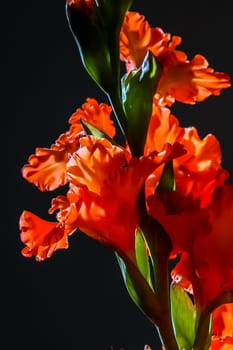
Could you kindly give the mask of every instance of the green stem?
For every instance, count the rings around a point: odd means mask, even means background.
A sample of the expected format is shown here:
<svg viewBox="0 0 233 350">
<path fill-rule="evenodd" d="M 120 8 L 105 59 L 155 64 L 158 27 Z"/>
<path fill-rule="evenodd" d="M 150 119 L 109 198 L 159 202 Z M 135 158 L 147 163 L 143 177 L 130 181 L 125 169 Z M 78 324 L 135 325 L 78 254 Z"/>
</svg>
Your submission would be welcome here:
<svg viewBox="0 0 233 350">
<path fill-rule="evenodd" d="M 179 350 L 173 331 L 171 327 L 168 327 L 168 323 L 170 322 L 169 317 L 168 320 L 166 316 L 164 316 L 164 318 L 163 322 L 161 322 L 157 328 L 157 331 L 160 337 L 160 339 L 164 349 L 169 350 Z"/>
<path fill-rule="evenodd" d="M 144 233 L 150 252 L 153 264 L 155 284 L 155 291 L 162 310 L 157 326 L 157 330 L 160 336 L 164 349 L 169 350 L 179 350 L 176 340 L 171 315 L 170 289 L 169 286 L 169 271 L 168 262 L 171 249 L 172 248 L 170 239 L 161 225 L 147 214 L 145 195 L 144 188 L 139 195 L 138 204 L 141 222 L 141 227 Z"/>
<path fill-rule="evenodd" d="M 207 313 L 203 311 L 199 311 L 198 324 L 196 335 L 196 338 L 194 343 L 193 350 L 208 350 L 210 346 L 211 342 L 212 324 L 212 313 Z"/>
<path fill-rule="evenodd" d="M 157 248 L 151 250 L 153 256 L 154 264 L 155 284 L 156 294 L 158 295 L 158 299 L 163 310 L 161 319 L 159 321 L 157 330 L 160 336 L 164 349 L 169 350 L 178 350 L 178 345 L 174 334 L 174 330 L 171 315 L 170 289 L 169 286 L 169 275 L 168 273 L 169 269 L 167 252 L 163 250 L 164 245 L 164 233 L 160 231 L 161 229 L 159 225 L 156 231 L 158 236 L 160 236 L 157 242 L 163 243 L 158 245 L 154 242 L 153 246 L 157 245 Z"/>
<path fill-rule="evenodd" d="M 109 101 L 111 105 L 117 122 L 123 136 L 126 138 L 127 130 L 127 123 L 125 115 L 123 110 L 119 93 L 119 89 L 112 89 L 112 91 L 111 92 L 107 94 Z"/>
</svg>

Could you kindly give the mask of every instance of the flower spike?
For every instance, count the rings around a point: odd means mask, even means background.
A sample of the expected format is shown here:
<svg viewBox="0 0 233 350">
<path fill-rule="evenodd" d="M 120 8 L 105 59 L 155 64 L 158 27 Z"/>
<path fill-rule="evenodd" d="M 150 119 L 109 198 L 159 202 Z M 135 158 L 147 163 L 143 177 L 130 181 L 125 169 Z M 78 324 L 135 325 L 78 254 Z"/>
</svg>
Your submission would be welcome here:
<svg viewBox="0 0 233 350">
<path fill-rule="evenodd" d="M 129 11 L 134 0 L 66 0 L 66 14 L 69 27 L 77 45 L 84 68 L 95 83 L 107 96 L 109 103 L 100 103 L 89 97 L 68 119 L 69 128 L 48 148 L 37 147 L 21 170 L 23 178 L 36 186 L 40 191 L 67 190 L 52 199 L 48 214 L 55 216 L 55 220 L 47 221 L 27 210 L 23 211 L 19 220 L 20 239 L 24 246 L 21 251 L 22 255 L 40 261 L 52 257 L 55 251 L 69 248 L 69 237 L 76 232 L 82 233 L 109 248 L 115 253 L 126 288 L 132 300 L 157 329 L 163 350 L 233 350 L 233 184 L 229 182 L 230 172 L 222 167 L 221 144 L 211 132 L 201 139 L 196 126 L 182 127 L 170 108 L 176 101 L 190 105 L 203 101 L 212 95 L 216 96 L 231 85 L 230 75 L 211 69 L 206 58 L 199 53 L 189 60 L 186 53 L 178 49 L 183 39 L 164 32 L 160 27 L 151 27 L 145 17 L 139 13 Z M 121 78 L 122 67 L 126 71 Z M 151 350 L 147 344 L 143 350 Z M 113 113 L 117 124 L 111 117 Z"/>
</svg>

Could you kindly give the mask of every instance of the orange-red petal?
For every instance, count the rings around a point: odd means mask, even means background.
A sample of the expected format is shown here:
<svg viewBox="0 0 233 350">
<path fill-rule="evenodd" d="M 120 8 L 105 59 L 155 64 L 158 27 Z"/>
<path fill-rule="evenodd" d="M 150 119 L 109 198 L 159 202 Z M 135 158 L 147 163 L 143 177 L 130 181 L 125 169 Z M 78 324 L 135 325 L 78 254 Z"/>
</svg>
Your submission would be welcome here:
<svg viewBox="0 0 233 350">
<path fill-rule="evenodd" d="M 32 183 L 37 186 L 39 190 L 44 191 L 48 190 L 51 191 L 67 183 L 66 170 L 66 163 L 68 159 L 68 154 L 65 149 L 63 151 L 44 148 L 37 148 L 35 154 L 31 155 L 28 160 L 28 164 L 24 165 L 22 169 L 22 175 L 27 181 Z"/>
<path fill-rule="evenodd" d="M 79 142 L 81 137 L 84 136 L 84 131 L 81 123 L 81 119 L 91 124 L 111 137 L 114 137 L 115 133 L 115 127 L 113 122 L 110 118 L 110 115 L 113 109 L 108 105 L 103 103 L 99 104 L 95 99 L 88 98 L 86 102 L 70 117 L 69 122 L 71 125 L 69 131 L 60 135 L 53 145 L 49 148 L 37 148 L 34 154 L 29 157 L 28 164 L 24 165 L 22 169 L 22 176 L 28 181 L 34 184 L 42 191 L 50 190 L 51 191 L 66 184 L 67 182 L 66 164 L 69 159 L 70 155 L 77 151 L 79 148 Z"/>
<path fill-rule="evenodd" d="M 127 70 L 131 70 L 138 67 L 142 64 L 143 60 L 150 45 L 151 39 L 151 29 L 148 22 L 146 21 L 144 16 L 136 12 L 128 12 L 125 16 L 122 26 L 120 34 L 120 56 L 121 60 L 126 62 Z M 159 41 L 163 38 L 161 34 L 161 38 Z"/>
<path fill-rule="evenodd" d="M 143 15 L 137 12 L 128 11 L 125 16 L 122 26 L 120 34 L 120 56 L 121 60 L 125 62 L 127 71 L 137 68 L 141 65 L 146 54 L 149 49 L 155 57 L 160 57 L 158 56 L 168 49 L 173 51 L 176 46 L 180 44 L 182 38 L 174 36 L 172 39 L 169 33 L 164 33 L 162 29 L 158 27 L 151 28 L 148 22 Z M 176 51 L 177 55 L 184 60 L 187 56 L 181 51 Z"/>
<path fill-rule="evenodd" d="M 221 337 L 232 337 L 232 343 L 233 341 L 233 303 L 229 303 L 221 305 L 214 310 L 213 317 L 213 325 L 212 329 L 213 331 L 213 335 L 220 338 Z"/>
<path fill-rule="evenodd" d="M 145 148 L 145 154 L 154 149 L 160 150 L 166 142 L 173 144 L 176 142 L 180 143 L 187 152 L 174 160 L 173 163 L 176 188 L 178 192 L 185 196 L 191 195 L 195 199 L 199 199 L 202 207 L 204 207 L 211 203 L 214 189 L 219 186 L 223 186 L 226 180 L 229 176 L 229 172 L 221 167 L 222 155 L 219 142 L 215 136 L 210 133 L 201 139 L 198 134 L 197 129 L 193 127 L 189 127 L 183 128 L 179 126 L 179 121 L 175 116 L 171 114 L 169 108 L 161 108 L 155 105 L 149 126 Z M 155 187 L 158 182 L 163 168 L 158 168 L 154 173 L 147 185 L 147 193 L 148 195 L 154 192 Z"/>
<path fill-rule="evenodd" d="M 156 92 L 156 98 L 160 104 L 166 104 L 171 105 L 171 101 L 178 101 L 183 103 L 192 104 L 203 101 L 210 95 L 219 95 L 222 89 L 225 89 L 231 86 L 230 77 L 229 75 L 221 72 L 215 72 L 209 65 L 206 59 L 201 55 L 195 55 L 191 61 L 180 61 L 172 52 L 164 53 L 160 60 L 163 65 L 163 73 L 159 82 L 158 88 Z"/>
<path fill-rule="evenodd" d="M 111 196 L 100 196 L 88 190 L 86 187 L 78 188 L 74 186 L 68 193 L 68 197 L 70 201 L 70 206 L 66 212 L 66 226 L 70 231 L 75 227 L 77 227 L 87 235 L 101 243 L 106 245 L 119 252 L 123 252 L 126 254 L 130 254 L 134 248 L 134 236 L 138 221 L 138 216 L 135 203 L 125 203 L 120 197 L 119 193 L 117 198 L 113 192 Z"/>
<path fill-rule="evenodd" d="M 173 274 L 181 280 L 189 281 L 193 285 L 194 294 L 201 304 L 205 305 L 216 298 L 220 294 L 226 291 L 233 290 L 233 257 L 232 253 L 233 241 L 233 184 L 228 184 L 222 188 L 216 189 L 212 204 L 202 209 L 194 208 L 184 210 L 183 213 L 170 215 L 165 213 L 157 203 L 154 196 L 148 199 L 149 213 L 163 225 L 172 240 L 174 253 L 182 253 L 181 259 L 174 269 Z"/>
<path fill-rule="evenodd" d="M 101 139 L 91 136 L 83 137 L 80 141 L 80 149 L 72 155 L 67 165 L 68 180 L 75 185 L 86 185 L 90 190 L 99 194 L 103 183 L 107 181 L 107 178 L 119 168 L 125 164 L 130 155 L 123 149 L 113 145 L 106 139 Z"/>
<path fill-rule="evenodd" d="M 25 246 L 22 250 L 22 254 L 26 257 L 30 257 L 35 256 L 36 260 L 39 261 L 43 260 L 52 256 L 55 251 L 59 249 L 66 249 L 68 246 L 67 236 L 65 235 L 63 230 L 59 223 L 55 222 L 51 222 L 44 220 L 40 218 L 34 214 L 28 211 L 24 211 L 20 218 L 19 224 L 21 232 L 20 237 Z"/>
<path fill-rule="evenodd" d="M 232 350 L 233 348 L 233 338 L 228 336 L 223 338 L 216 337 L 212 337 L 211 345 L 209 350 Z"/>
<path fill-rule="evenodd" d="M 125 17 L 120 34 L 120 54 L 121 60 L 126 62 L 126 67 L 127 71 L 137 68 L 141 65 L 148 50 L 150 50 L 162 66 L 162 73 L 155 96 L 157 103 L 162 106 L 171 105 L 176 101 L 189 104 L 193 104 L 204 100 L 211 95 L 219 95 L 222 89 L 228 88 L 231 84 L 229 75 L 221 72 L 215 72 L 209 65 L 207 60 L 200 54 L 195 55 L 191 60 L 188 60 L 186 55 L 183 51 L 177 50 L 177 46 L 181 44 L 182 39 L 178 36 L 172 36 L 168 33 L 165 34 L 159 27 L 151 28 L 144 16 L 134 12 L 128 12 Z"/>
<path fill-rule="evenodd" d="M 70 133 L 75 135 L 83 130 L 81 123 L 81 119 L 87 122 L 106 134 L 112 138 L 115 136 L 116 130 L 113 121 L 110 117 L 112 112 L 112 107 L 105 103 L 99 103 L 93 98 L 87 98 L 85 103 L 72 114 L 69 120 L 70 125 L 71 123 Z"/>
<path fill-rule="evenodd" d="M 226 303 L 228 304 L 223 304 L 216 308 L 213 313 L 213 320 L 212 335 L 213 333 L 210 350 L 232 350 L 233 348 L 233 303 Z"/>
<path fill-rule="evenodd" d="M 69 179 L 71 183 L 71 187 L 67 195 L 70 205 L 63 210 L 63 204 L 57 204 L 62 208 L 59 215 L 59 221 L 63 222 L 69 231 L 79 227 L 85 233 L 95 239 L 119 251 L 130 252 L 134 247 L 134 238 L 135 230 L 139 222 L 137 206 L 137 197 L 145 182 L 149 174 L 159 165 L 183 153 L 182 145 L 176 144 L 172 146 L 167 143 L 161 152 L 153 152 L 147 156 L 139 158 L 130 158 L 130 154 L 123 148 L 112 145 L 109 141 L 89 136 L 80 140 L 81 148 L 74 154 L 73 154 L 67 165 L 67 171 Z"/>
</svg>

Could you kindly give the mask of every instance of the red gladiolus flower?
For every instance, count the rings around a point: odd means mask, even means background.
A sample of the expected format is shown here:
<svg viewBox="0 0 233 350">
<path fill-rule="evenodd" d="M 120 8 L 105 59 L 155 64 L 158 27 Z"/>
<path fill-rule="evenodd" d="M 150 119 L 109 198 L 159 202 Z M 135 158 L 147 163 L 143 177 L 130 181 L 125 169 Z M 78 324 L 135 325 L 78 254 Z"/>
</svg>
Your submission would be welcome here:
<svg viewBox="0 0 233 350">
<path fill-rule="evenodd" d="M 130 153 L 124 148 L 112 145 L 108 140 L 90 136 L 80 137 L 78 150 L 70 155 L 66 167 L 67 178 L 70 184 L 67 196 L 59 196 L 52 201 L 51 214 L 57 210 L 57 223 L 50 223 L 40 219 L 32 214 L 27 213 L 27 217 L 37 225 L 20 224 L 20 229 L 28 235 L 22 234 L 21 239 L 28 246 L 23 251 L 26 256 L 36 255 L 37 260 L 41 260 L 52 255 L 55 250 L 65 247 L 57 240 L 58 232 L 66 238 L 78 228 L 89 236 L 119 252 L 123 252 L 130 256 L 134 250 L 134 234 L 139 222 L 137 206 L 137 197 L 149 174 L 164 162 L 168 161 L 183 153 L 182 146 L 176 143 L 172 146 L 167 144 L 161 152 L 154 152 L 139 159 L 131 157 Z M 21 222 L 22 223 L 25 214 L 24 213 Z M 48 246 L 51 241 L 52 247 Z"/>
<path fill-rule="evenodd" d="M 191 59 L 178 48 L 183 38 L 166 33 L 159 27 L 152 28 L 143 15 L 129 10 L 134 0 L 109 1 L 105 0 L 66 0 L 66 14 L 69 27 L 77 45 L 81 60 L 88 74 L 107 96 L 111 105 L 99 103 L 94 98 L 87 98 L 84 104 L 70 116 L 68 129 L 48 148 L 37 147 L 22 169 L 22 177 L 42 191 L 52 191 L 66 185 L 67 192 L 52 199 L 48 213 L 56 218 L 52 221 L 47 221 L 26 210 L 22 212 L 19 220 L 20 238 L 24 246 L 21 252 L 23 256 L 41 261 L 51 257 L 58 250 L 69 248 L 69 237 L 77 231 L 82 233 L 116 252 L 124 281 L 131 298 L 157 328 L 163 350 L 190 347 L 214 350 L 233 350 L 233 305 L 232 301 L 233 291 L 233 184 L 227 182 L 230 173 L 222 167 L 222 155 L 219 141 L 214 135 L 208 134 L 201 139 L 195 127 L 183 127 L 169 109 L 176 101 L 189 104 L 203 101 L 212 95 L 216 96 L 231 85 L 230 75 L 213 70 L 204 56 L 197 54 Z M 171 272 L 172 281 L 180 285 L 179 289 L 171 289 L 171 300 L 168 279 L 169 267 L 167 261 L 177 259 Z M 111 116 L 112 110 L 124 141 L 119 144 L 115 141 L 116 129 Z M 120 79 L 121 68 L 120 61 L 125 62 L 126 74 Z M 192 294 L 193 306 L 187 302 L 185 291 Z M 183 312 L 182 319 L 176 314 L 180 305 Z M 185 319 L 189 321 L 187 327 L 183 327 Z M 209 320 L 213 321 L 210 335 Z M 147 344 L 144 350 L 151 350 Z"/>
<path fill-rule="evenodd" d="M 181 253 L 181 258 L 172 273 L 173 278 L 189 291 L 193 289 L 194 295 L 197 301 L 204 306 L 213 300 L 222 293 L 233 289 L 233 257 L 232 253 L 233 241 L 233 184 L 228 184 L 221 188 L 216 189 L 212 204 L 200 210 L 197 205 L 191 206 L 188 201 L 182 203 L 182 211 L 178 214 L 167 214 L 162 204 L 153 196 L 149 197 L 148 201 L 149 211 L 151 215 L 160 221 L 172 239 L 173 247 L 173 254 Z M 176 200 L 178 207 L 180 202 Z"/>
<path fill-rule="evenodd" d="M 145 148 L 145 153 L 150 152 L 154 149 L 160 151 L 166 142 L 173 144 L 177 142 L 184 146 L 186 153 L 179 157 L 173 160 L 174 175 L 176 187 L 176 191 L 186 197 L 189 195 L 194 199 L 199 199 L 201 208 L 211 204 L 213 192 L 216 187 L 224 185 L 225 181 L 229 176 L 229 172 L 221 167 L 222 156 L 219 142 L 215 136 L 211 134 L 206 135 L 203 139 L 200 138 L 195 127 L 188 127 L 184 128 L 180 126 L 177 118 L 171 114 L 169 108 L 160 108 L 154 105 L 153 114 L 149 126 Z M 162 172 L 163 167 L 159 167 L 150 178 L 147 185 L 147 195 L 154 193 Z M 175 207 L 177 210 L 177 203 Z"/>
<path fill-rule="evenodd" d="M 123 23 L 120 38 L 120 44 L 121 60 L 126 62 L 126 69 L 128 71 L 140 66 L 148 50 L 150 50 L 161 64 L 163 69 L 155 96 L 156 100 L 159 105 L 172 105 L 175 101 L 191 104 L 205 100 L 209 95 L 219 95 L 222 89 L 230 87 L 230 75 L 220 72 L 215 72 L 209 65 L 207 60 L 201 55 L 197 54 L 190 60 L 187 59 L 187 55 L 182 51 L 177 50 L 176 47 L 181 44 L 181 37 L 176 36 L 172 37 L 169 33 L 164 33 L 161 28 L 151 28 L 145 17 L 135 12 L 128 12 Z"/>
<path fill-rule="evenodd" d="M 171 38 L 170 34 L 164 33 L 162 29 L 157 27 L 151 28 L 149 24 L 146 20 L 144 16 L 136 12 L 128 11 L 125 16 L 124 21 L 122 25 L 120 36 L 120 56 L 121 60 L 125 62 L 127 71 L 130 71 L 136 68 L 140 67 L 148 50 L 150 50 L 156 58 L 167 48 Z M 173 44 L 173 46 L 177 46 L 181 40 L 179 37 L 173 37 L 171 42 L 175 41 L 176 45 Z M 177 51 L 175 52 L 185 59 L 186 55 L 181 51 Z"/>
<path fill-rule="evenodd" d="M 195 55 L 193 59 L 189 60 L 181 61 L 175 57 L 175 60 L 172 52 L 168 51 L 159 59 L 164 68 L 163 73 L 161 76 L 156 94 L 157 101 L 161 104 L 165 104 L 170 105 L 176 101 L 189 104 L 193 104 L 204 100 L 211 95 L 219 96 L 221 90 L 230 87 L 230 75 L 220 72 L 215 72 L 209 65 L 207 60 L 201 55 Z"/>
<path fill-rule="evenodd" d="M 79 147 L 79 138 L 83 135 L 84 131 L 81 123 L 81 119 L 87 122 L 111 137 L 115 136 L 115 128 L 110 117 L 112 109 L 109 105 L 102 103 L 99 105 L 95 99 L 88 98 L 86 102 L 70 117 L 69 122 L 71 124 L 70 128 L 66 133 L 62 134 L 50 148 L 37 148 L 35 154 L 31 155 L 28 160 L 28 164 L 24 165 L 22 169 L 22 174 L 25 179 L 38 187 L 42 191 L 49 190 L 51 191 L 67 183 L 67 179 L 66 164 L 71 154 L 73 154 Z"/>
<path fill-rule="evenodd" d="M 86 233 L 96 239 L 105 242 L 113 248 L 119 251 L 119 247 L 125 244 L 122 250 L 127 251 L 134 248 L 134 233 L 139 221 L 136 203 L 138 195 L 147 177 L 158 165 L 176 154 L 176 150 L 169 146 L 160 153 L 156 152 L 152 153 L 147 157 L 135 158 L 129 159 L 129 153 L 105 140 L 99 140 L 91 137 L 80 139 L 83 147 L 73 155 L 67 165 L 69 179 L 71 184 L 75 186 L 83 185 L 88 187 L 82 188 L 82 205 L 79 204 L 76 218 L 72 210 L 72 214 L 67 216 L 66 223 L 72 231 L 73 225 L 77 225 Z M 73 197 L 77 203 L 77 200 L 74 195 L 74 188 L 67 194 L 72 206 Z M 92 211 L 93 215 L 88 215 L 88 210 Z M 128 243 L 126 239 L 131 239 Z"/>
</svg>

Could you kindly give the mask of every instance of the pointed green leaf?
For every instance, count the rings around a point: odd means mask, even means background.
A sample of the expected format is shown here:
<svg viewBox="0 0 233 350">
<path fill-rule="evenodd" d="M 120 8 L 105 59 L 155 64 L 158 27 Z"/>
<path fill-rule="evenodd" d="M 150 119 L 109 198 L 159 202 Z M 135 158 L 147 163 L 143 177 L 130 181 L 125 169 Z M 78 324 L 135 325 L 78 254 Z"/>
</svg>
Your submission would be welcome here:
<svg viewBox="0 0 233 350">
<path fill-rule="evenodd" d="M 142 310 L 144 314 L 156 324 L 157 324 L 159 318 L 161 313 L 161 307 L 156 295 L 154 293 L 152 289 L 149 285 L 145 279 L 137 266 L 127 257 L 121 258 L 116 252 L 116 255 L 120 268 L 125 285 L 129 294 L 131 298 L 138 307 Z"/>
<path fill-rule="evenodd" d="M 129 294 L 132 299 L 135 303 L 135 304 L 139 306 L 140 304 L 140 302 L 137 294 L 135 290 L 131 279 L 127 271 L 126 265 L 125 264 L 123 260 L 119 255 L 116 255 L 124 281 Z"/>
<path fill-rule="evenodd" d="M 151 268 L 149 260 L 149 258 L 146 246 L 145 241 L 143 237 L 142 233 L 138 228 L 136 231 L 135 243 L 135 247 L 136 259 L 139 269 L 141 273 L 148 283 L 153 290 L 153 287 L 151 277 Z"/>
<path fill-rule="evenodd" d="M 105 133 L 102 131 L 98 129 L 91 124 L 87 122 L 82 119 L 80 119 L 81 124 L 83 127 L 83 128 L 87 135 L 90 135 L 95 136 L 99 138 L 104 138 L 111 142 L 114 145 L 118 145 L 114 140 Z"/>
<path fill-rule="evenodd" d="M 154 56 L 149 51 L 145 57 L 141 67 L 131 71 L 123 76 L 121 80 L 122 90 L 122 102 L 127 121 L 128 128 L 127 131 L 127 138 L 132 151 L 134 155 L 138 156 L 142 155 L 146 138 L 147 131 L 152 111 L 153 96 L 155 91 L 160 74 L 160 69 L 158 69 L 158 65 Z"/>
<path fill-rule="evenodd" d="M 179 349 L 184 350 L 188 350 L 192 349 L 195 339 L 196 314 L 196 310 L 189 296 L 182 287 L 177 284 L 173 283 L 171 285 L 171 305 L 172 317 L 174 328 L 175 333 L 178 345 L 179 345 Z"/>
<path fill-rule="evenodd" d="M 172 160 L 165 164 L 162 174 L 160 178 L 159 183 L 157 187 L 155 192 L 157 193 L 161 193 L 174 191 L 176 186 L 175 185 L 174 175 L 173 164 Z"/>
</svg>

